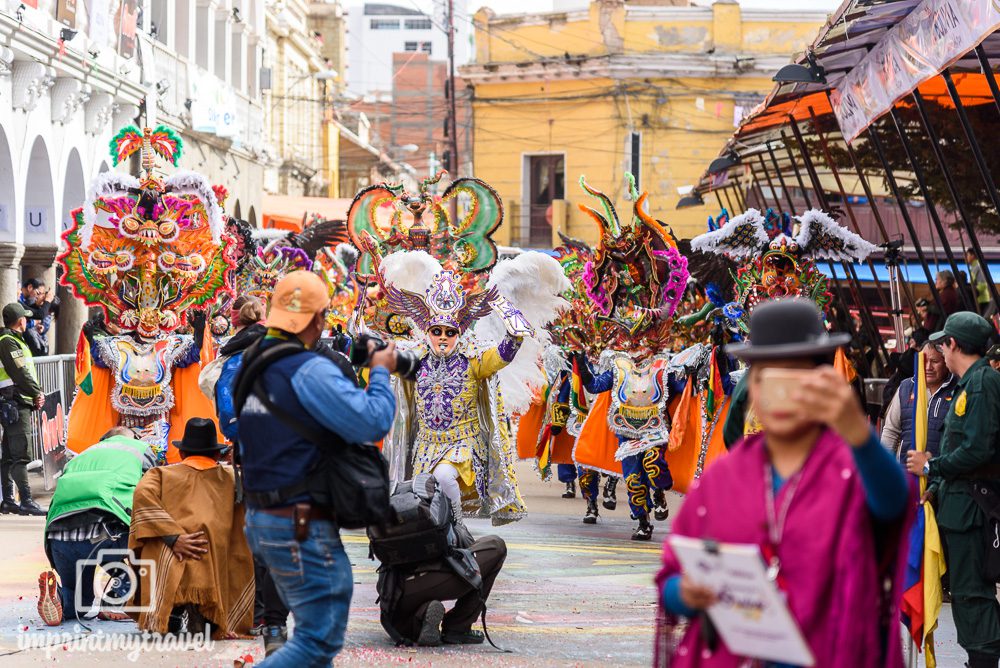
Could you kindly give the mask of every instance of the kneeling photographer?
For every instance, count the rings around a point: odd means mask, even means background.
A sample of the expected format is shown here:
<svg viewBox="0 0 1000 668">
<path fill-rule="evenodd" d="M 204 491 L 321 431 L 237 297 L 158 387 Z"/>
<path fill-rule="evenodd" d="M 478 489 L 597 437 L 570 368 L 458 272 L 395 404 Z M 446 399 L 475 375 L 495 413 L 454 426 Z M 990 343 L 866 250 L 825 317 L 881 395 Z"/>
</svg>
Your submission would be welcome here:
<svg viewBox="0 0 1000 668">
<path fill-rule="evenodd" d="M 487 536 L 475 541 L 464 525 L 457 523 L 449 500 L 432 474 L 421 474 L 396 486 L 390 499 L 392 520 L 383 525 L 370 527 L 371 552 L 381 563 L 377 586 L 383 628 L 398 645 L 437 646 L 441 644 L 479 644 L 489 637 L 485 633 L 471 629 L 478 619 L 482 619 L 485 632 L 486 602 L 507 555 L 506 543 L 498 536 Z M 452 609 L 446 612 L 442 601 L 456 600 Z"/>
<path fill-rule="evenodd" d="M 343 646 L 353 586 L 351 567 L 339 535 L 339 527 L 356 528 L 384 519 L 388 510 L 388 480 L 385 462 L 372 443 L 386 436 L 397 408 L 388 376 L 395 370 L 397 357 L 393 344 L 370 354 L 368 389 L 357 388 L 349 368 L 340 368 L 336 360 L 313 352 L 324 329 L 329 296 L 321 279 L 313 272 L 295 271 L 282 278 L 274 289 L 265 338 L 246 349 L 234 386 L 234 404 L 238 417 L 239 442 L 246 506 L 246 534 L 252 550 L 271 572 L 277 588 L 295 618 L 295 632 L 289 641 L 260 664 L 265 668 L 328 665 Z"/>
</svg>

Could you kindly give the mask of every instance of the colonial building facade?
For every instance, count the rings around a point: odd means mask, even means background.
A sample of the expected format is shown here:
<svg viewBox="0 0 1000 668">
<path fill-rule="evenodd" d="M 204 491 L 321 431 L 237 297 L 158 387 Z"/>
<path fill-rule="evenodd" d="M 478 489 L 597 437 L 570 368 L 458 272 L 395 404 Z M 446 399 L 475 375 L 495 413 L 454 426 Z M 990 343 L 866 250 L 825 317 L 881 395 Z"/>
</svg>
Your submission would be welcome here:
<svg viewBox="0 0 1000 668">
<path fill-rule="evenodd" d="M 111 138 L 124 124 L 166 124 L 181 132 L 186 147 L 179 168 L 198 170 L 229 189 L 228 212 L 253 220 L 260 210 L 265 148 L 258 76 L 264 20 L 263 0 L 109 0 L 89 2 L 0 0 L 0 302 L 13 301 L 23 278 L 42 277 L 50 286 L 56 283 L 55 259 L 72 210 L 83 205 L 89 183 L 98 173 L 112 169 L 108 149 Z M 62 308 L 51 335 L 54 352 L 71 352 L 86 314 L 80 302 L 61 289 Z"/>
<path fill-rule="evenodd" d="M 622 197 L 626 170 L 636 176 L 641 190 L 649 190 L 652 212 L 670 223 L 677 234 L 688 237 L 703 231 L 707 215 L 718 207 L 673 210 L 684 191 L 697 182 L 739 121 L 772 88 L 771 75 L 797 51 L 802 51 L 827 15 L 805 8 L 793 11 L 744 9 L 734 0 L 718 0 L 709 7 L 673 0 L 594 0 L 584 9 L 539 14 L 497 15 L 485 8 L 475 14 L 475 61 L 460 69 L 464 81 L 473 87 L 474 173 L 496 187 L 505 199 L 506 218 L 498 236 L 506 244 L 550 248 L 560 230 L 592 242 L 597 240 L 597 229 L 576 205 L 589 200 L 576 182 L 584 174 L 590 184 L 618 198 L 619 211 L 631 209 Z"/>
</svg>

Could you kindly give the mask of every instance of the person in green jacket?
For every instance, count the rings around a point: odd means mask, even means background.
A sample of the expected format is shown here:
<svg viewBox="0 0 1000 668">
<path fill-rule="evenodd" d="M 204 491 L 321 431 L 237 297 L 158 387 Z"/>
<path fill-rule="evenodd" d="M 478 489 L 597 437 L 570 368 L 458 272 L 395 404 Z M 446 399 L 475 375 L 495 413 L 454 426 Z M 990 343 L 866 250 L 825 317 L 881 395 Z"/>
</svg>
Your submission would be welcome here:
<svg viewBox="0 0 1000 668">
<path fill-rule="evenodd" d="M 989 318 L 992 304 L 989 286 L 990 277 L 984 270 L 972 248 L 966 249 L 966 260 L 968 265 L 970 281 L 974 291 L 979 313 L 985 317 Z"/>
<path fill-rule="evenodd" d="M 952 597 L 952 611 L 960 645 L 968 654 L 970 668 L 996 668 L 1000 662 L 1000 602 L 996 599 L 996 584 L 984 575 L 987 540 L 987 516 L 973 498 L 973 485 L 984 485 L 1000 492 L 1000 372 L 992 369 L 984 357 L 994 329 L 986 319 L 972 312 L 957 312 L 948 318 L 942 331 L 932 334 L 929 339 L 943 353 L 946 365 L 960 379 L 945 421 L 939 456 L 914 451 L 908 452 L 907 468 L 911 473 L 928 477 L 929 483 L 925 498 L 937 499 L 937 521 L 945 544 Z"/>
<path fill-rule="evenodd" d="M 40 574 L 38 612 L 45 623 L 52 626 L 87 613 L 93 605 L 96 564 L 121 561 L 128 552 L 128 540 L 134 491 L 142 475 L 155 465 L 155 455 L 150 445 L 135 439 L 131 429 L 116 426 L 94 444 L 68 462 L 58 480 L 47 517 L 45 531 L 45 550 L 53 569 L 47 569 Z M 110 599 L 125 598 L 131 585 L 125 572 L 117 587 L 112 590 Z M 103 610 L 99 614 L 100 619 L 123 620 L 128 616 L 118 612 Z M 77 566 L 84 561 L 93 562 Z"/>
<path fill-rule="evenodd" d="M 31 411 L 40 409 L 44 403 L 44 393 L 38 382 L 30 350 L 24 338 L 27 319 L 32 314 L 16 301 L 3 307 L 2 314 L 4 328 L 0 330 L 0 400 L 4 401 L 15 420 L 4 418 L 0 462 L 0 474 L 3 499 L 0 505 L 0 514 L 45 515 L 46 511 L 32 499 L 27 470 L 33 450 L 33 439 L 30 421 Z M 15 484 L 19 495 L 20 504 L 14 502 L 14 490 Z"/>
</svg>

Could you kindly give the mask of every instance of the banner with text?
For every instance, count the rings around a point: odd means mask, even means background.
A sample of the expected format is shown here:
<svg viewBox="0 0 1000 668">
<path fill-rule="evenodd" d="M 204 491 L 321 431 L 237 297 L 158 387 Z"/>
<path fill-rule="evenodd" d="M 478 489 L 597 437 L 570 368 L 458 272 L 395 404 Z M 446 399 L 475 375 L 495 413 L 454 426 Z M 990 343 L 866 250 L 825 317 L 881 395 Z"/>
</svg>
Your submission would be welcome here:
<svg viewBox="0 0 1000 668">
<path fill-rule="evenodd" d="M 935 76 L 981 42 L 1000 27 L 1000 0 L 925 0 L 888 32 L 885 36 L 831 93 L 833 110 L 846 140 L 851 141 L 903 97 L 909 94 L 923 82 Z"/>
</svg>

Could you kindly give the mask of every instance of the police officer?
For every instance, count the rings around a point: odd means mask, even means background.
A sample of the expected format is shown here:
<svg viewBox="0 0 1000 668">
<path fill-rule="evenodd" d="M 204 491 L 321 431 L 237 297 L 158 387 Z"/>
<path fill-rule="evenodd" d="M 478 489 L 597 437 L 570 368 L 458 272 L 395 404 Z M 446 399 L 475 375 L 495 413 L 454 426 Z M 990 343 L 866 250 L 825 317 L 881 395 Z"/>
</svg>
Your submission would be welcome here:
<svg viewBox="0 0 1000 668">
<path fill-rule="evenodd" d="M 972 312 L 959 312 L 949 316 L 942 331 L 932 334 L 929 340 L 941 350 L 949 370 L 959 378 L 956 394 L 944 423 L 944 435 L 939 456 L 914 451 L 908 452 L 907 468 L 912 473 L 929 477 L 928 496 L 937 499 L 937 520 L 945 542 L 952 597 L 952 610 L 960 644 L 968 654 L 970 668 L 997 668 L 1000 657 L 1000 604 L 997 600 L 995 583 L 983 575 L 986 554 L 985 515 L 972 496 L 972 485 L 986 485 L 1000 490 L 1000 373 L 991 368 L 984 357 L 994 330 L 987 320 Z"/>
<path fill-rule="evenodd" d="M 44 394 L 38 382 L 31 353 L 24 337 L 30 312 L 19 303 L 15 302 L 2 307 L 2 316 L 4 327 L 0 332 L 0 398 L 5 405 L 3 412 L 3 430 L 0 460 L 0 476 L 3 498 L 0 509 L 3 514 L 45 515 L 46 511 L 33 501 L 27 475 L 27 465 L 31 458 L 33 436 L 31 431 L 30 416 L 32 410 L 40 409 L 44 402 Z M 18 489 L 20 504 L 15 503 L 13 493 L 15 483 Z"/>
</svg>

